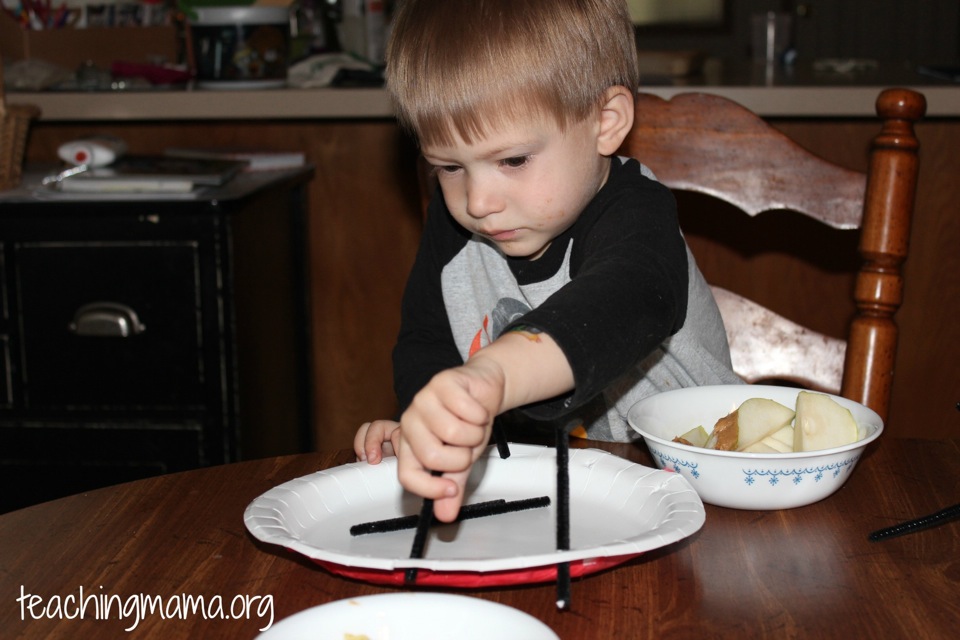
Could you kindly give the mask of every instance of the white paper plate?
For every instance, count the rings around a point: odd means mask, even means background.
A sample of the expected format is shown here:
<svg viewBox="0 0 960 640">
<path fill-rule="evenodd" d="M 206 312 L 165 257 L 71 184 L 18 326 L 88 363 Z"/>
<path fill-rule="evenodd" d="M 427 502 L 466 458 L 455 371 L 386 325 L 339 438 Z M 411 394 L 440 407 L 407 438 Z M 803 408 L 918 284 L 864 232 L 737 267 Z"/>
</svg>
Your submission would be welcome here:
<svg viewBox="0 0 960 640">
<path fill-rule="evenodd" d="M 569 562 L 574 577 L 616 565 L 635 555 L 673 543 L 695 533 L 706 519 L 701 499 L 681 475 L 645 467 L 596 449 L 572 449 L 569 456 L 570 500 L 570 551 L 555 550 L 556 450 L 550 447 L 510 444 L 511 456 L 502 460 L 493 446 L 474 466 L 467 489 L 467 504 L 497 499 L 513 500 L 549 496 L 550 507 L 469 520 L 432 529 L 422 559 L 409 559 L 414 530 L 352 536 L 349 530 L 352 525 L 406 515 L 416 515 L 423 500 L 404 491 L 397 480 L 396 458 L 388 458 L 376 466 L 360 461 L 312 474 L 275 487 L 253 501 L 243 514 L 247 528 L 255 538 L 299 552 L 337 573 L 372 582 L 399 584 L 405 568 L 419 567 L 417 583 L 468 586 L 550 581 L 556 577 L 556 563 Z"/>
<path fill-rule="evenodd" d="M 285 618 L 258 636 L 258 640 L 302 640 L 358 638 L 362 637 L 371 640 L 447 640 L 453 638 L 460 640 L 558 640 L 558 636 L 546 625 L 530 615 L 505 605 L 467 596 L 421 592 L 423 593 L 395 593 L 366 596 L 342 600 L 311 608 Z"/>
</svg>

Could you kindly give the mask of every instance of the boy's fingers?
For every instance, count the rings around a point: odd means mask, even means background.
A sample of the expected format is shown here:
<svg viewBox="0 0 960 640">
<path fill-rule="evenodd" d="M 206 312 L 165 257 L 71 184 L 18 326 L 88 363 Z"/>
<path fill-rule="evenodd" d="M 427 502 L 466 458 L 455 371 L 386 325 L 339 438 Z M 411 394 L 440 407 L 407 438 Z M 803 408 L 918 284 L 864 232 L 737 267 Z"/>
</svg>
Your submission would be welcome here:
<svg viewBox="0 0 960 640">
<path fill-rule="evenodd" d="M 390 433 L 390 447 L 392 451 L 392 455 L 397 455 L 400 449 L 400 440 L 402 432 L 399 428 Z"/>
<path fill-rule="evenodd" d="M 442 399 L 436 396 L 426 396 L 415 399 L 415 404 L 400 420 L 409 432 L 418 434 L 417 439 L 423 438 L 423 433 L 429 433 L 437 445 L 442 444 L 458 447 L 476 447 L 485 444 L 486 430 L 486 420 L 475 422 L 456 407 L 468 403 L 464 401 L 450 403 L 448 399 Z M 475 414 L 485 419 L 489 414 L 478 405 L 479 409 Z"/>
<path fill-rule="evenodd" d="M 414 440 L 404 437 L 401 446 L 407 447 L 408 457 L 413 457 L 420 468 L 446 473 L 463 471 L 469 468 L 473 460 L 473 447 L 450 444 L 438 439 L 431 433 L 428 437 Z"/>
<path fill-rule="evenodd" d="M 366 454 L 366 458 L 369 463 L 374 464 L 379 463 L 382 457 L 381 447 L 384 437 L 382 426 L 378 428 L 378 423 L 374 422 L 368 430 L 364 446 Z"/>
<path fill-rule="evenodd" d="M 366 437 L 370 427 L 371 423 L 367 422 L 361 425 L 355 436 L 353 444 L 354 452 L 359 462 L 367 460 L 366 441 Z"/>
<path fill-rule="evenodd" d="M 461 368 L 444 371 L 434 377 L 425 389 L 428 392 L 419 394 L 414 399 L 414 403 L 420 401 L 425 402 L 430 406 L 436 404 L 433 410 L 440 409 L 455 416 L 459 420 L 472 424 L 483 424 L 493 419 L 488 410 L 477 398 L 473 386 L 477 383 Z M 431 410 L 425 406 L 424 410 Z"/>
<path fill-rule="evenodd" d="M 451 479 L 438 475 L 432 475 L 432 471 L 438 473 L 449 472 L 454 473 L 468 470 L 471 463 L 470 450 L 460 447 L 445 446 L 440 442 L 434 442 L 432 446 L 424 446 L 422 442 L 415 448 L 401 429 L 400 434 L 394 442 L 398 455 L 398 478 L 405 489 L 426 498 L 436 499 L 455 495 L 458 490 L 457 486 Z"/>
<path fill-rule="evenodd" d="M 450 419 L 443 421 L 432 430 L 434 436 L 443 444 L 459 448 L 473 448 L 486 444 L 487 431 L 484 424 L 476 424 Z"/>
<path fill-rule="evenodd" d="M 457 491 L 456 495 L 449 497 L 442 497 L 434 500 L 434 515 L 436 519 L 442 522 L 452 522 L 456 519 L 463 502 L 464 488 L 470 471 L 457 473 L 448 474 L 444 477 L 453 481 L 457 487 Z"/>
<path fill-rule="evenodd" d="M 390 440 L 387 440 L 382 443 L 380 451 L 381 451 L 383 457 L 388 457 L 395 456 L 395 448 Z"/>
<path fill-rule="evenodd" d="M 459 418 L 463 422 L 475 425 L 481 425 L 489 421 L 491 417 L 487 409 L 477 401 L 477 399 L 463 389 L 462 393 L 454 394 L 444 398 L 444 404 L 446 409 L 451 413 Z"/>
<path fill-rule="evenodd" d="M 364 423 L 355 437 L 354 449 L 359 460 L 368 462 L 372 464 L 378 464 L 386 456 L 393 455 L 394 449 L 390 440 L 399 429 L 397 423 L 385 420 L 379 420 L 371 423 Z"/>
<path fill-rule="evenodd" d="M 449 478 L 442 476 L 435 476 L 428 470 L 420 466 L 413 466 L 402 456 L 398 456 L 398 477 L 402 486 L 410 492 L 425 498 L 439 500 L 456 496 L 459 491 L 457 484 Z"/>
<path fill-rule="evenodd" d="M 441 522 L 452 522 L 457 516 L 463 501 L 464 490 L 473 461 L 470 449 L 458 447 L 444 447 L 447 451 L 454 452 L 460 456 L 466 455 L 465 463 L 454 467 L 458 470 L 436 475 L 414 455 L 408 442 L 401 436 L 394 441 L 394 445 L 398 447 L 398 477 L 402 486 L 408 491 L 425 498 L 434 499 L 434 515 Z"/>
</svg>

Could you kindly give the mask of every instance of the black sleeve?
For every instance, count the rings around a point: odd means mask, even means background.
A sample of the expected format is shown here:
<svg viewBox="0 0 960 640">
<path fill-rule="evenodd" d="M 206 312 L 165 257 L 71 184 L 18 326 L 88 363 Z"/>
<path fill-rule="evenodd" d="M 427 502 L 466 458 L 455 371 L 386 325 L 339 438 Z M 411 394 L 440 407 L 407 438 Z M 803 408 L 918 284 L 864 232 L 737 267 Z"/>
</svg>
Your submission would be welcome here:
<svg viewBox="0 0 960 640">
<path fill-rule="evenodd" d="M 441 273 L 443 268 L 456 254 L 467 240 L 465 233 L 451 218 L 442 203 L 442 198 L 438 189 L 431 201 L 420 246 L 405 288 L 401 306 L 401 328 L 393 353 L 394 387 L 401 414 L 415 396 L 435 374 L 442 370 L 464 364 L 456 347 L 445 308 L 441 287 Z"/>
<path fill-rule="evenodd" d="M 523 407 L 525 414 L 538 419 L 551 419 L 572 411 L 589 401 L 661 345 L 664 340 L 682 327 L 686 313 L 688 279 L 686 246 L 679 229 L 674 196 L 661 183 L 638 177 L 601 191 L 575 227 L 583 223 L 582 229 L 574 229 L 573 279 L 543 303 L 515 323 L 535 327 L 550 335 L 562 349 L 573 370 L 576 387 L 571 395 Z"/>
</svg>

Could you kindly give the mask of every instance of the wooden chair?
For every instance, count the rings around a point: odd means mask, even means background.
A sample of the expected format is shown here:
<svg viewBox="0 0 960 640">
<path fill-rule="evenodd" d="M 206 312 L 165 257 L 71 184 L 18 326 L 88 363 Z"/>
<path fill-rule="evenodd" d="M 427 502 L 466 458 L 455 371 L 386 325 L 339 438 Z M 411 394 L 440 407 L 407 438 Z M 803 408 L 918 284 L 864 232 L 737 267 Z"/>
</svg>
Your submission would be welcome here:
<svg viewBox="0 0 960 640">
<path fill-rule="evenodd" d="M 918 144 L 912 125 L 925 114 L 925 96 L 906 89 L 883 90 L 875 104 L 882 126 L 872 143 L 867 174 L 845 169 L 814 156 L 744 107 L 718 96 L 695 93 L 679 94 L 668 101 L 650 94 L 638 94 L 635 125 L 620 151 L 648 165 L 662 182 L 675 190 L 699 192 L 732 204 L 752 217 L 761 212 L 787 210 L 801 213 L 837 229 L 860 228 L 859 251 L 862 261 L 852 294 L 856 309 L 845 340 L 832 338 L 807 329 L 725 289 L 714 288 L 727 331 L 735 371 L 749 383 L 772 379 L 794 382 L 805 387 L 835 393 L 867 405 L 886 420 L 897 345 L 897 328 L 893 318 L 903 299 L 902 263 L 906 260 L 918 170 Z"/>
</svg>

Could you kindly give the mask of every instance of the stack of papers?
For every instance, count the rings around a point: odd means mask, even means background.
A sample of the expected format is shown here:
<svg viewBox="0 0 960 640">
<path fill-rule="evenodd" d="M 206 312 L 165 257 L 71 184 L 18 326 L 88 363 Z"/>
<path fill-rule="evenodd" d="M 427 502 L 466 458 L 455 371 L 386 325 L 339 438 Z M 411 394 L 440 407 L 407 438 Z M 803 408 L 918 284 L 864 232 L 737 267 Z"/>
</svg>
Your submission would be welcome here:
<svg viewBox="0 0 960 640">
<path fill-rule="evenodd" d="M 165 156 L 176 158 L 230 160 L 241 161 L 248 163 L 244 171 L 265 171 L 297 168 L 306 165 L 305 153 L 298 151 L 272 151 L 255 149 L 233 148 L 170 148 L 165 151 Z"/>
<path fill-rule="evenodd" d="M 177 158 L 164 156 L 124 156 L 109 166 L 93 168 L 65 178 L 56 183 L 56 188 L 62 192 L 79 193 L 187 193 L 198 187 L 210 187 L 221 186 L 247 167 L 247 162 L 238 160 Z"/>
</svg>

